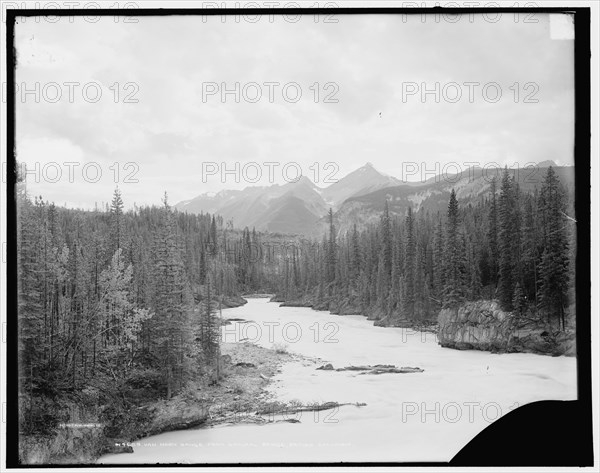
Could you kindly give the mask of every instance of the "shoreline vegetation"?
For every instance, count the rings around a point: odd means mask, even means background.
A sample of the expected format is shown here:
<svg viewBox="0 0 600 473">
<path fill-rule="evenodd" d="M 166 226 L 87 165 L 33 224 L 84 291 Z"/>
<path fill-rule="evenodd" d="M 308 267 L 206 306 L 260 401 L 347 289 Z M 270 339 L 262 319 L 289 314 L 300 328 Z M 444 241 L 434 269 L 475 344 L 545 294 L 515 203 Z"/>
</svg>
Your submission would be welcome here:
<svg viewBox="0 0 600 473">
<path fill-rule="evenodd" d="M 363 407 L 364 403 L 340 404 L 334 401 L 319 404 L 281 403 L 266 388 L 284 363 L 296 361 L 308 361 L 314 364 L 317 370 L 332 371 L 357 371 L 364 374 L 401 373 L 423 372 L 421 368 L 384 365 L 333 368 L 329 363 L 318 365 L 324 361 L 289 353 L 284 347 L 264 348 L 248 342 L 221 343 L 223 374 L 219 383 L 207 386 L 201 382 L 193 382 L 179 394 L 169 399 L 159 398 L 136 407 L 131 411 L 123 413 L 119 429 L 110 429 L 111 435 L 107 437 L 101 424 L 93 423 L 82 424 L 84 428 L 61 428 L 55 436 L 46 438 L 30 436 L 22 438 L 22 453 L 28 452 L 25 464 L 93 464 L 102 456 L 108 454 L 132 453 L 136 443 L 141 439 L 171 431 L 204 428 L 242 423 L 265 424 L 276 422 L 298 422 L 292 415 L 299 412 L 326 410 L 348 405 Z M 407 328 L 439 334 L 438 343 L 445 347 L 462 350 L 467 349 L 483 350 L 499 353 L 527 352 L 554 356 L 575 354 L 575 330 L 539 333 L 546 328 L 535 321 L 530 321 L 527 327 L 520 326 L 520 337 L 507 332 L 516 325 L 512 315 L 498 310 L 497 304 L 481 301 L 480 306 L 454 311 L 444 310 L 440 312 L 440 320 L 446 331 L 441 335 L 439 323 L 433 321 L 429 323 L 402 321 L 391 324 L 366 316 L 367 320 L 374 320 L 374 325 Z M 225 309 L 245 305 L 251 298 L 270 298 L 270 302 L 280 302 L 282 307 L 304 307 L 316 310 L 328 310 L 329 304 L 308 299 L 289 301 L 272 294 L 244 294 L 244 296 L 222 298 L 215 302 Z M 475 343 L 474 317 L 485 318 L 485 330 L 496 337 L 491 343 Z M 331 305 L 335 308 L 330 313 L 337 315 L 361 315 L 359 309 L 347 305 L 341 310 L 339 306 Z M 225 325 L 238 320 L 229 318 L 220 322 Z M 540 337 L 541 342 L 534 339 Z"/>
<path fill-rule="evenodd" d="M 362 374 L 419 373 L 424 371 L 417 367 L 399 367 L 388 365 L 334 367 L 329 363 L 318 365 L 321 360 L 288 353 L 284 347 L 263 348 L 247 342 L 221 344 L 225 375 L 219 384 L 207 388 L 193 385 L 181 394 L 169 400 L 161 400 L 138 408 L 149 414 L 142 424 L 129 424 L 129 428 L 121 433 L 120 437 L 103 439 L 102 447 L 89 459 L 95 461 L 103 454 L 132 453 L 137 440 L 171 431 L 248 423 L 261 425 L 277 422 L 299 423 L 293 415 L 299 412 L 333 409 L 348 405 L 362 407 L 367 405 L 361 402 L 340 404 L 334 401 L 317 404 L 285 403 L 276 400 L 266 388 L 284 363 L 308 360 L 316 366 L 315 370 L 330 371 L 354 371 Z M 401 327 L 438 334 L 438 343 L 444 347 L 461 350 L 482 350 L 497 353 L 514 353 L 525 352 L 552 356 L 575 356 L 575 333 L 572 327 L 562 331 L 552 331 L 540 320 L 519 320 L 512 314 L 501 311 L 498 304 L 492 301 L 481 301 L 476 304 L 470 303 L 454 311 L 446 309 L 440 312 L 438 321 L 427 324 L 405 321 L 388 324 L 380 319 L 366 318 L 378 326 Z M 237 307 L 247 303 L 246 299 L 265 298 L 281 303 L 281 307 L 304 307 L 316 310 L 328 310 L 329 303 L 317 303 L 306 298 L 300 301 L 287 301 L 273 294 L 246 294 L 242 297 L 222 300 L 223 308 Z M 335 315 L 361 315 L 359 309 L 347 306 L 341 311 L 338 305 L 331 313 Z M 240 320 L 228 318 L 221 322 L 227 324 Z"/>
<path fill-rule="evenodd" d="M 530 353 L 553 356 L 576 356 L 576 335 L 574 318 L 570 318 L 564 330 L 558 329 L 550 324 L 544 319 L 503 311 L 497 301 L 483 300 L 465 303 L 458 307 L 441 309 L 436 320 L 412 321 L 406 319 L 387 317 L 379 318 L 382 314 L 366 312 L 357 305 L 353 305 L 347 301 L 341 303 L 334 299 L 307 297 L 291 300 L 275 295 L 270 301 L 281 303 L 281 307 L 303 307 L 321 311 L 328 311 L 335 315 L 365 315 L 368 320 L 374 321 L 375 326 L 403 328 L 419 331 L 434 333 L 438 336 L 438 342 L 442 347 L 460 350 L 479 350 L 497 353 Z"/>
<path fill-rule="evenodd" d="M 331 207 L 327 218 L 328 230 L 321 241 L 234 228 L 219 215 L 174 212 L 165 193 L 161 206 L 141 207 L 126 211 L 118 188 L 110 205 L 90 211 L 63 208 L 27 193 L 24 175 L 17 178 L 18 225 L 19 429 L 19 457 L 21 464 L 88 464 L 102 453 L 131 450 L 128 443 L 142 436 L 205 425 L 209 409 L 236 391 L 257 393 L 270 376 L 257 371 L 259 364 L 242 359 L 227 379 L 229 359 L 221 351 L 221 325 L 220 310 L 248 302 L 239 294 L 267 295 L 284 306 L 309 307 L 341 315 L 362 315 L 375 324 L 437 333 L 439 344 L 449 348 L 558 355 L 575 353 L 575 274 L 576 232 L 572 189 L 564 187 L 551 166 L 539 186 L 522 187 L 520 179 L 505 169 L 499 184 L 494 177 L 478 203 L 464 201 L 461 189 L 451 189 L 446 216 L 423 209 L 395 209 L 385 198 L 379 221 L 341 232 Z M 221 389 L 244 369 L 253 374 L 259 386 Z M 406 367 L 379 367 L 369 371 L 402 373 Z M 285 357 L 285 349 L 276 348 L 261 355 Z"/>
<path fill-rule="evenodd" d="M 266 348 L 247 342 L 221 343 L 222 377 L 217 384 L 206 385 L 204 381 L 192 382 L 180 393 L 170 399 L 160 398 L 134 407 L 130 411 L 121 413 L 117 428 L 89 421 L 79 424 L 66 424 L 53 436 L 41 437 L 27 436 L 22 439 L 22 452 L 29 455 L 24 459 L 27 464 L 96 464 L 102 455 L 133 453 L 136 444 L 142 439 L 171 431 L 244 423 L 265 424 L 280 422 L 298 423 L 295 414 L 301 412 L 329 410 L 345 406 L 365 407 L 364 403 L 340 403 L 333 401 L 318 403 L 282 402 L 275 399 L 273 393 L 266 389 L 284 364 L 294 361 L 313 364 L 316 370 L 333 371 L 353 371 L 369 375 L 393 373 L 420 373 L 422 369 L 414 367 L 397 367 L 392 365 L 352 366 L 336 368 L 320 359 L 289 353 L 285 347 L 276 345 Z M 225 298 L 219 302 L 225 307 L 237 307 L 247 303 L 246 298 L 266 298 L 273 294 L 253 294 L 237 298 Z M 227 324 L 238 319 L 224 319 L 222 323 Z"/>
<path fill-rule="evenodd" d="M 22 453 L 27 452 L 28 456 L 22 460 L 29 464 L 95 464 L 101 455 L 132 452 L 137 440 L 171 431 L 198 428 L 209 428 L 218 425 L 245 422 L 269 422 L 262 416 L 291 412 L 299 406 L 291 406 L 274 401 L 271 394 L 265 389 L 273 377 L 279 372 L 282 365 L 295 360 L 304 360 L 302 356 L 288 353 L 283 347 L 264 348 L 253 344 L 242 342 L 238 343 L 225 343 L 221 344 L 222 376 L 218 383 L 208 385 L 202 380 L 190 382 L 183 391 L 169 399 L 157 398 L 120 414 L 118 426 L 109 426 L 89 421 L 79 424 L 68 424 L 54 435 L 45 438 L 29 436 L 21 439 Z"/>
<path fill-rule="evenodd" d="M 84 393 L 78 397 L 62 402 L 63 406 L 61 410 L 65 410 L 64 403 L 68 406 L 65 421 L 59 424 L 57 428 L 33 435 L 20 433 L 19 452 L 21 463 L 25 465 L 58 464 L 93 464 L 102 455 L 110 453 L 127 453 L 133 451 L 129 442 L 149 436 L 175 430 L 189 429 L 205 424 L 208 417 L 209 401 L 198 396 L 199 391 L 208 393 L 222 391 L 225 397 L 228 384 L 206 386 L 206 378 L 196 382 L 191 382 L 183 391 L 169 399 L 165 399 L 164 392 L 155 389 L 151 381 L 147 381 L 132 391 L 132 398 L 126 408 L 114 408 L 108 412 L 104 412 L 101 406 L 89 406 L 94 402 Z M 245 305 L 248 301 L 240 296 L 213 297 L 213 307 L 225 309 Z M 57 409 L 57 405 L 49 403 L 46 407 L 49 416 Z M 143 391 L 145 395 L 137 397 L 133 391 Z M 221 344 L 222 348 L 227 348 L 229 344 Z M 224 378 L 228 379 L 231 373 L 226 373 Z"/>
<path fill-rule="evenodd" d="M 293 361 L 313 364 L 316 370 L 323 360 L 286 352 L 286 347 L 275 345 L 268 349 L 249 342 L 221 343 L 222 376 L 219 382 L 207 385 L 205 381 L 190 382 L 183 391 L 169 399 L 161 397 L 137 406 L 126 412 L 121 412 L 115 426 L 108 426 L 88 418 L 85 422 L 63 424 L 54 435 L 38 436 L 22 436 L 20 444 L 23 463 L 31 465 L 42 464 L 64 465 L 73 464 L 96 464 L 102 455 L 132 453 L 136 444 L 142 439 L 171 431 L 204 428 L 242 423 L 265 424 L 280 422 L 299 423 L 293 415 L 299 412 L 328 410 L 348 405 L 363 407 L 364 403 L 338 403 L 334 401 L 303 404 L 295 401 L 283 402 L 274 399 L 274 395 L 266 389 L 283 365 Z M 223 308 L 237 307 L 247 303 L 246 298 L 269 297 L 273 294 L 257 294 L 236 298 L 225 298 L 220 302 Z M 237 319 L 225 319 L 222 323 L 227 324 Z M 387 365 L 383 371 L 394 372 Z M 348 367 L 343 369 L 353 370 L 357 367 Z M 376 372 L 379 367 L 375 366 L 372 372 Z"/>
</svg>

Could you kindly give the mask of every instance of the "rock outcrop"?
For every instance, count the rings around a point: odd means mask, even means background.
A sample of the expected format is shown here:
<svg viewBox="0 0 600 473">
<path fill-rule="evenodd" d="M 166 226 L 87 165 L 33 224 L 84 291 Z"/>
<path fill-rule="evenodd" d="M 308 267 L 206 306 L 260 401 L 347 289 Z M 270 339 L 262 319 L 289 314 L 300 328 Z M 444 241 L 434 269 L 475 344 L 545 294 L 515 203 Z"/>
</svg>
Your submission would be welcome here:
<svg viewBox="0 0 600 473">
<path fill-rule="evenodd" d="M 444 347 L 459 349 L 473 349 L 497 352 L 527 352 L 554 355 L 575 355 L 575 332 L 571 330 L 563 331 L 554 329 L 542 320 L 525 317 L 520 317 L 510 312 L 504 312 L 496 301 L 478 301 L 467 303 L 457 308 L 442 309 L 438 316 L 438 341 Z"/>
</svg>

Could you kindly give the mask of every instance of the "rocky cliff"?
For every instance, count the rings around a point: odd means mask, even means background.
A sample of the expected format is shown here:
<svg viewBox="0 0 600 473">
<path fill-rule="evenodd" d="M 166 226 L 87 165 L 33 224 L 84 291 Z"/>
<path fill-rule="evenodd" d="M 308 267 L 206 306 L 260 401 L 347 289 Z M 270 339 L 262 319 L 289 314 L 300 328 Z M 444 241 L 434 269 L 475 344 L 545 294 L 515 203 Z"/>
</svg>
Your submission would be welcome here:
<svg viewBox="0 0 600 473">
<path fill-rule="evenodd" d="M 528 352 L 541 354 L 560 355 L 575 355 L 575 332 L 571 329 L 564 331 L 554 329 L 542 320 L 526 317 L 519 317 L 512 313 L 503 311 L 496 301 L 477 301 L 467 303 L 457 308 L 441 310 L 438 316 L 438 341 L 444 347 L 459 349 L 475 349 L 496 352 Z"/>
</svg>

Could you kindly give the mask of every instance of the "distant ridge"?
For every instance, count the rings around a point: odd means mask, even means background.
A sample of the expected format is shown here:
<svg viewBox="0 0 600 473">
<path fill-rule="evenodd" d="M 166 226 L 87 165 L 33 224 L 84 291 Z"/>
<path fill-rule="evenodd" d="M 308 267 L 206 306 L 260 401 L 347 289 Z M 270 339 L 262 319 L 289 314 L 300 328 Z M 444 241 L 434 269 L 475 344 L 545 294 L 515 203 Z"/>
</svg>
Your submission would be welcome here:
<svg viewBox="0 0 600 473">
<path fill-rule="evenodd" d="M 403 182 L 396 178 L 379 172 L 371 163 L 367 163 L 324 189 L 317 186 L 305 175 L 297 181 L 282 185 L 260 186 L 249 186 L 242 190 L 223 190 L 217 193 L 205 193 L 174 205 L 178 210 L 190 213 L 215 213 L 221 215 L 225 221 L 232 221 L 234 228 L 242 229 L 246 227 L 276 233 L 312 236 L 323 234 L 327 226 L 326 218 L 329 208 L 333 208 L 337 232 L 344 232 L 356 225 L 361 228 L 378 221 L 386 199 L 392 214 L 404 216 L 410 206 L 414 211 L 445 212 L 451 190 L 455 189 L 460 204 L 477 203 L 489 193 L 490 177 L 494 175 L 494 169 L 474 167 L 469 171 L 464 170 L 461 174 L 432 177 L 423 182 Z M 522 191 L 529 192 L 540 186 L 548 167 L 553 167 L 564 185 L 572 186 L 574 182 L 574 167 L 561 167 L 551 160 L 547 160 L 519 171 L 508 168 L 518 180 Z M 497 176 L 503 170 L 496 169 Z"/>
</svg>

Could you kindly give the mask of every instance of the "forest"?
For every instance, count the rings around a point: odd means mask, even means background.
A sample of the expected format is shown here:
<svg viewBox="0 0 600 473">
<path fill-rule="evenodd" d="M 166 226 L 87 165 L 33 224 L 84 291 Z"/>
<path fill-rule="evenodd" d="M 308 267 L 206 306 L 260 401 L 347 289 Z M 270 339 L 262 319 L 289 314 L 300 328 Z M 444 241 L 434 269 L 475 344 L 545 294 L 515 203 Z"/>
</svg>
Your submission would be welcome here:
<svg viewBox="0 0 600 473">
<path fill-rule="evenodd" d="M 410 210 L 404 215 L 391 215 L 386 201 L 378 224 L 340 234 L 335 227 L 332 209 L 328 214 L 329 230 L 320 240 L 235 229 L 216 215 L 192 215 L 171 210 L 166 193 L 160 206 L 136 207 L 126 211 L 119 189 L 115 190 L 111 204 L 91 211 L 63 208 L 27 194 L 24 180 L 17 184 L 18 246 L 19 432 L 25 438 L 52 437 L 61 423 L 87 419 L 105 424 L 107 432 L 117 432 L 136 415 L 135 407 L 151 400 L 171 397 L 183 391 L 191 380 L 201 380 L 208 385 L 219 382 L 221 309 L 248 293 L 272 293 L 278 301 L 368 316 L 384 325 L 433 323 L 441 308 L 456 307 L 468 300 L 498 299 L 503 309 L 523 317 L 538 318 L 560 329 L 574 323 L 576 231 L 572 199 L 550 166 L 540 188 L 525 194 L 506 169 L 499 181 L 492 179 L 489 192 L 477 203 L 460 204 L 453 189 L 445 215 Z"/>
<path fill-rule="evenodd" d="M 542 318 L 556 327 L 564 329 L 569 315 L 575 315 L 569 308 L 574 301 L 576 240 L 573 197 L 563 186 L 553 168 L 549 167 L 541 186 L 530 193 L 524 193 L 508 169 L 503 172 L 500 181 L 492 177 L 489 194 L 476 203 L 460 206 L 455 193 L 452 189 L 446 215 L 416 212 L 409 208 L 405 216 L 390 216 L 387 200 L 378 224 L 359 231 L 355 226 L 348 234 L 338 235 L 331 209 L 328 216 L 329 231 L 320 242 L 303 241 L 279 263 L 281 277 L 277 291 L 283 301 L 308 299 L 318 307 L 332 310 L 336 313 L 354 313 L 367 315 L 383 325 L 393 325 L 402 321 L 413 323 L 435 321 L 441 308 L 460 306 L 462 302 L 489 299 L 498 300 L 504 310 L 523 316 Z"/>
</svg>

